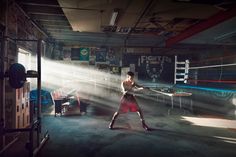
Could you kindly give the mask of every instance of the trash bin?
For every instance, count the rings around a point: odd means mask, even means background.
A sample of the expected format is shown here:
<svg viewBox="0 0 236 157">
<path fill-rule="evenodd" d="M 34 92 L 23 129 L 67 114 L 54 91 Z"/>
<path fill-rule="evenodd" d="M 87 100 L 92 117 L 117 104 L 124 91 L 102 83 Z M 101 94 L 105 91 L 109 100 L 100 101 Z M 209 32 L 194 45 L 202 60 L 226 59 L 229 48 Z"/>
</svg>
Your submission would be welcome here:
<svg viewBox="0 0 236 157">
<path fill-rule="evenodd" d="M 57 114 L 60 114 L 61 116 L 62 112 L 62 107 L 63 99 L 56 99 L 54 100 L 55 104 L 55 118 Z"/>
</svg>

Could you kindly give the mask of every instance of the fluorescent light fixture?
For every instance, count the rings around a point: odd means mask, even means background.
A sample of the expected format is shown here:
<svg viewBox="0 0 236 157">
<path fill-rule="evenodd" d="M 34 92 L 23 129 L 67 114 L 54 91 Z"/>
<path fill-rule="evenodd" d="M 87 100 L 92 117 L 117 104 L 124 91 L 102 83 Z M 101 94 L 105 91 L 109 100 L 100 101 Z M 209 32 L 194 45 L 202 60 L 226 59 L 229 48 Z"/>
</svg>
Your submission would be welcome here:
<svg viewBox="0 0 236 157">
<path fill-rule="evenodd" d="M 179 2 L 191 2 L 191 0 L 176 0 Z"/>
<path fill-rule="evenodd" d="M 112 14 L 109 25 L 113 26 L 114 24 L 115 26 L 115 22 L 117 18 L 118 12 L 119 11 L 114 11 Z"/>
</svg>

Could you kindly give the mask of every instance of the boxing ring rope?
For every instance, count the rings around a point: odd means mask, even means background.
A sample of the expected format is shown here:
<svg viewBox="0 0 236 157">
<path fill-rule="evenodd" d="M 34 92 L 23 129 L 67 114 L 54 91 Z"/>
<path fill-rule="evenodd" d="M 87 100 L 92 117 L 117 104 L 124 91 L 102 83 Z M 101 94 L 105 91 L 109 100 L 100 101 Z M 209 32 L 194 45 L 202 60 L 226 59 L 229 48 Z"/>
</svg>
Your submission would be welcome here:
<svg viewBox="0 0 236 157">
<path fill-rule="evenodd" d="M 232 84 L 236 84 L 236 80 L 232 79 L 232 77 L 229 81 L 229 79 L 225 80 L 222 80 L 222 74 L 225 76 L 226 74 L 222 73 L 222 68 L 223 67 L 236 66 L 236 63 L 232 63 L 228 64 L 217 64 L 213 65 L 201 66 L 191 67 L 190 65 L 189 69 L 190 71 L 193 70 L 203 69 L 212 68 L 221 68 L 220 71 L 219 76 L 220 74 L 219 79 L 211 79 L 213 80 L 207 79 L 193 79 L 189 78 L 186 80 L 190 83 L 191 82 L 208 83 L 217 83 Z M 206 74 L 209 76 L 210 75 L 214 75 L 210 73 Z M 228 73 L 227 74 L 227 76 L 231 76 Z"/>
<path fill-rule="evenodd" d="M 236 55 L 232 55 L 230 56 L 214 58 L 209 59 L 205 60 L 204 61 L 205 62 L 208 61 L 220 61 L 221 63 L 221 64 L 217 64 L 201 66 L 191 66 L 192 63 L 197 63 L 197 62 L 193 62 L 190 64 L 189 60 L 184 60 L 186 61 L 182 62 L 177 61 L 177 56 L 175 56 L 175 78 L 174 83 L 175 85 L 177 81 L 179 82 L 181 81 L 186 84 L 186 83 L 191 82 L 204 82 L 219 83 L 236 84 L 236 80 L 233 79 L 229 80 L 221 80 L 222 76 L 222 67 L 236 66 L 236 63 L 232 63 L 222 64 L 223 61 L 225 59 L 236 57 Z M 203 80 L 193 79 L 189 78 L 190 69 L 191 70 L 206 69 L 208 68 L 221 68 L 220 71 L 220 78 L 217 80 L 201 79 Z M 176 71 L 179 69 L 186 71 L 181 73 L 184 77 L 185 78 L 177 79 L 177 77 L 178 73 Z M 183 66 L 179 68 L 177 65 L 179 64 L 177 63 L 183 63 L 181 64 L 185 66 Z M 203 61 L 199 61 L 198 63 L 202 63 Z M 226 74 L 229 76 L 231 75 Z M 209 77 L 209 72 L 208 75 Z M 224 75 L 226 75 L 225 73 Z"/>
<path fill-rule="evenodd" d="M 227 64 L 213 65 L 203 66 L 193 67 L 189 67 L 190 71 L 192 69 L 197 69 L 210 68 L 214 68 L 221 67 L 232 66 L 236 65 L 236 63 L 231 63 L 233 64 Z"/>
<path fill-rule="evenodd" d="M 236 79 L 235 81 L 233 80 L 200 80 L 188 79 L 189 82 L 195 82 L 193 81 L 202 82 L 206 82 L 219 83 L 225 83 L 232 84 L 236 84 Z"/>
</svg>

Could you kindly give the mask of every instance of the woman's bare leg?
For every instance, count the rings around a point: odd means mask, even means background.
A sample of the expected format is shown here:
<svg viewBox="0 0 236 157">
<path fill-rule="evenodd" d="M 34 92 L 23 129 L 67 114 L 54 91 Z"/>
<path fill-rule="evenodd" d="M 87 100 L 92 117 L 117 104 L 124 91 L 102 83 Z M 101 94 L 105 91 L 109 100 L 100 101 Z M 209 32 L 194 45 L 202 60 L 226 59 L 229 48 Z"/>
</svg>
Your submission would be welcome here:
<svg viewBox="0 0 236 157">
<path fill-rule="evenodd" d="M 141 124 L 142 122 L 142 126 L 146 131 L 150 131 L 150 129 L 146 124 L 141 110 L 137 111 L 137 112 L 140 118 Z"/>
<path fill-rule="evenodd" d="M 115 121 L 119 114 L 118 112 L 115 112 L 109 125 L 109 129 L 113 129 L 113 126 Z"/>
</svg>

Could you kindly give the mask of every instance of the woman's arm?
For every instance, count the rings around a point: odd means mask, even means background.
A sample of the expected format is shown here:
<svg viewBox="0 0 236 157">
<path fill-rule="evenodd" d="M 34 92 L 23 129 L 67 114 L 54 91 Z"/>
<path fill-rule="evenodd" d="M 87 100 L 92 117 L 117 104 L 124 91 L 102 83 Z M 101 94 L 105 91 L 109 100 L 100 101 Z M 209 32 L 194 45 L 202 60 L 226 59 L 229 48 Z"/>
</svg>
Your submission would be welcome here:
<svg viewBox="0 0 236 157">
<path fill-rule="evenodd" d="M 121 84 L 121 89 L 123 94 L 127 93 L 126 92 L 124 86 L 124 80 Z"/>
<path fill-rule="evenodd" d="M 135 86 L 133 86 L 139 90 L 148 89 L 150 89 L 148 87 L 144 87 L 136 83 L 135 82 Z"/>
<path fill-rule="evenodd" d="M 144 89 L 144 87 L 140 85 L 135 82 L 134 81 L 134 86 L 135 88 L 140 90 Z"/>
</svg>

